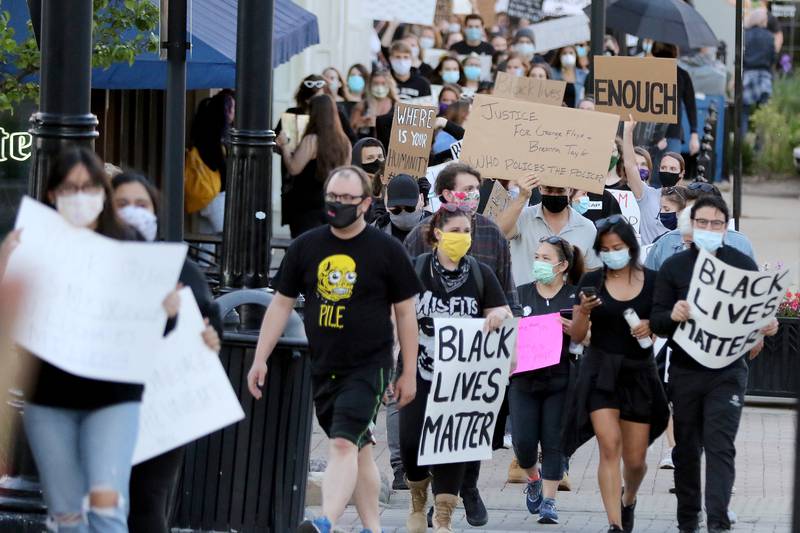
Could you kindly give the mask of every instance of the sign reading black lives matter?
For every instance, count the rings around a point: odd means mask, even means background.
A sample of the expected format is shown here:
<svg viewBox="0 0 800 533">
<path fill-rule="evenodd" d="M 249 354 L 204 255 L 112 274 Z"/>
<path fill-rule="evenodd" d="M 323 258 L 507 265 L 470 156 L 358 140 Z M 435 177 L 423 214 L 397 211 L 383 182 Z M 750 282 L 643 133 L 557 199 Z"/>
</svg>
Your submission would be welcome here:
<svg viewBox="0 0 800 533">
<path fill-rule="evenodd" d="M 680 324 L 673 336 L 673 340 L 702 365 L 714 369 L 723 368 L 737 360 L 755 346 L 762 338 L 760 330 L 774 319 L 788 284 L 788 269 L 768 272 L 750 271 L 732 267 L 702 249 L 696 261 L 687 298 L 691 308 L 689 320 Z"/>
<path fill-rule="evenodd" d="M 483 331 L 484 319 L 436 319 L 434 320 L 435 338 L 435 357 L 433 381 L 427 403 L 420 444 L 418 461 L 420 465 L 444 464 L 491 459 L 492 437 L 509 378 L 509 371 L 516 344 L 517 320 L 511 319 L 505 322 L 499 330 L 487 333 Z"/>
<path fill-rule="evenodd" d="M 617 114 L 624 120 L 628 120 L 630 115 L 637 121 L 674 124 L 678 122 L 677 59 L 609 56 L 594 56 L 595 74 L 594 94 L 596 110 Z"/>
<path fill-rule="evenodd" d="M 385 175 L 390 179 L 399 174 L 407 174 L 417 179 L 426 176 L 427 166 L 433 141 L 436 115 L 436 108 L 428 106 L 411 105 L 398 102 L 395 106 L 390 142 L 386 159 Z"/>
</svg>

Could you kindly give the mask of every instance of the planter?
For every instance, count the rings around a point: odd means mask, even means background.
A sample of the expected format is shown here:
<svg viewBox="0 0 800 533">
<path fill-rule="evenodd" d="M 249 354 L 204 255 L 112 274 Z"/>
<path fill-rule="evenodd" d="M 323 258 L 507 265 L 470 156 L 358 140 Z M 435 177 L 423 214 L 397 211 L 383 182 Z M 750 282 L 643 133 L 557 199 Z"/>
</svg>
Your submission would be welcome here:
<svg viewBox="0 0 800 533">
<path fill-rule="evenodd" d="M 789 398 L 796 398 L 800 379 L 800 318 L 779 318 L 780 327 L 777 335 L 765 338 L 764 349 L 757 358 L 749 362 L 750 370 L 748 380 L 747 394 L 754 396 L 763 396 Z"/>
</svg>

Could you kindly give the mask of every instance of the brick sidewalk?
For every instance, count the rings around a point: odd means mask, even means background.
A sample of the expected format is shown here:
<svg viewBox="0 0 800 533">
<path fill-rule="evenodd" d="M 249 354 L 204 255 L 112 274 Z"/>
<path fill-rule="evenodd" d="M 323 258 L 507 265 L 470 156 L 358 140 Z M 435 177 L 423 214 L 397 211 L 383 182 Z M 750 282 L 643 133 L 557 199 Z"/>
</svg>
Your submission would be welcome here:
<svg viewBox="0 0 800 533">
<path fill-rule="evenodd" d="M 746 407 L 737 440 L 737 473 L 736 490 L 731 507 L 739 516 L 734 532 L 790 532 L 794 455 L 794 410 L 788 409 Z M 607 520 L 603 510 L 596 478 L 598 455 L 596 441 L 592 440 L 577 452 L 571 462 L 572 492 L 558 492 L 558 506 L 561 523 L 557 525 L 539 525 L 524 507 L 523 485 L 506 483 L 507 468 L 512 454 L 507 450 L 496 452 L 492 461 L 484 463 L 479 485 L 490 514 L 489 524 L 483 528 L 469 528 L 462 511 L 456 512 L 454 525 L 457 531 L 481 531 L 487 533 L 530 531 L 570 532 L 607 532 Z M 665 445 L 662 439 L 653 444 L 648 453 L 649 470 L 641 487 L 637 508 L 636 532 L 661 532 L 678 531 L 675 519 L 675 497 L 667 491 L 672 485 L 672 471 L 656 469 Z M 382 511 L 382 525 L 386 532 L 403 532 L 408 506 L 408 492 L 394 492 Z M 382 413 L 378 425 L 378 444 L 375 450 L 379 466 L 384 473 L 391 474 L 386 443 L 385 426 Z M 319 428 L 315 428 L 311 454 L 312 459 L 324 458 L 326 454 L 326 440 Z M 356 509 L 350 507 L 338 526 L 344 531 L 361 531 Z M 309 513 L 319 513 L 319 508 L 309 507 Z"/>
</svg>

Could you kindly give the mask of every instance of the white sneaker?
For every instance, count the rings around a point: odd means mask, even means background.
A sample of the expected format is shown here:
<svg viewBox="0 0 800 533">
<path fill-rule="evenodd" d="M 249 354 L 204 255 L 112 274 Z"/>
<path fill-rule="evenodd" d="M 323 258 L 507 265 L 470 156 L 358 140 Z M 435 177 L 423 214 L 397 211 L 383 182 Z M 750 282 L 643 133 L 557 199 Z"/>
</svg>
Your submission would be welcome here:
<svg viewBox="0 0 800 533">
<path fill-rule="evenodd" d="M 665 451 L 663 456 L 659 464 L 659 469 L 665 469 L 674 470 L 674 466 L 672 458 L 672 448 L 667 448 Z"/>
<path fill-rule="evenodd" d="M 512 435 L 510 434 L 505 434 L 503 440 L 503 448 L 506 449 L 512 449 L 513 447 Z"/>
</svg>

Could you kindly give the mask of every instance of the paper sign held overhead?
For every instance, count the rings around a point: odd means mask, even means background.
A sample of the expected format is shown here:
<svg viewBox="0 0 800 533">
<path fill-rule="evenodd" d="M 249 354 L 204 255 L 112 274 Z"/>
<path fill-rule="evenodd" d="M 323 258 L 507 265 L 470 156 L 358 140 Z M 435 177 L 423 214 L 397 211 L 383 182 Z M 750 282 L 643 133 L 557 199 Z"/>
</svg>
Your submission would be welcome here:
<svg viewBox="0 0 800 533">
<path fill-rule="evenodd" d="M 515 181 L 532 174 L 540 176 L 544 185 L 570 187 L 602 194 L 619 118 L 605 113 L 589 113 L 575 109 L 512 100 L 478 94 L 475 98 L 465 129 L 461 157 L 461 161 L 469 164 L 488 177 Z"/>
<path fill-rule="evenodd" d="M 641 215 L 639 204 L 636 200 L 633 192 L 629 191 L 614 189 L 607 189 L 616 199 L 620 207 L 621 213 L 631 225 L 634 229 L 638 239 L 641 241 L 640 235 Z"/>
<path fill-rule="evenodd" d="M 417 24 L 429 26 L 433 25 L 437 4 L 437 0 L 405 0 L 401 1 L 393 0 L 369 0 L 364 3 L 372 20 L 391 21 L 402 22 L 410 24 Z"/>
<path fill-rule="evenodd" d="M 591 0 L 544 0 L 543 5 L 543 10 L 546 16 L 559 16 L 584 14 L 583 10 L 591 4 Z"/>
<path fill-rule="evenodd" d="M 582 42 L 590 40 L 591 36 L 588 17 L 585 14 L 581 13 L 576 15 L 553 19 L 531 25 L 530 28 L 534 34 L 534 43 L 536 52 L 541 53 Z"/>
<path fill-rule="evenodd" d="M 511 201 L 511 197 L 509 193 L 499 182 L 495 180 L 489 197 L 483 211 L 483 215 L 493 221 L 497 219 L 498 215 L 506 209 Z"/>
<path fill-rule="evenodd" d="M 551 105 L 561 106 L 563 101 L 566 88 L 566 82 L 559 80 L 543 80 L 527 77 L 519 77 L 503 72 L 498 72 L 496 77 L 493 94 L 495 96 Z"/>
<path fill-rule="evenodd" d="M 651 58 L 608 56 L 594 56 L 595 75 L 594 94 L 596 110 L 618 114 L 623 121 L 632 116 L 634 120 L 645 122 L 674 124 L 678 122 L 677 60 L 666 58 Z"/>
<path fill-rule="evenodd" d="M 420 178 L 425 176 L 433 140 L 436 115 L 437 110 L 429 106 L 421 106 L 397 103 L 394 112 L 390 141 L 386 160 L 385 175 L 390 179 L 399 174 L 407 174 L 413 177 Z"/>
</svg>

